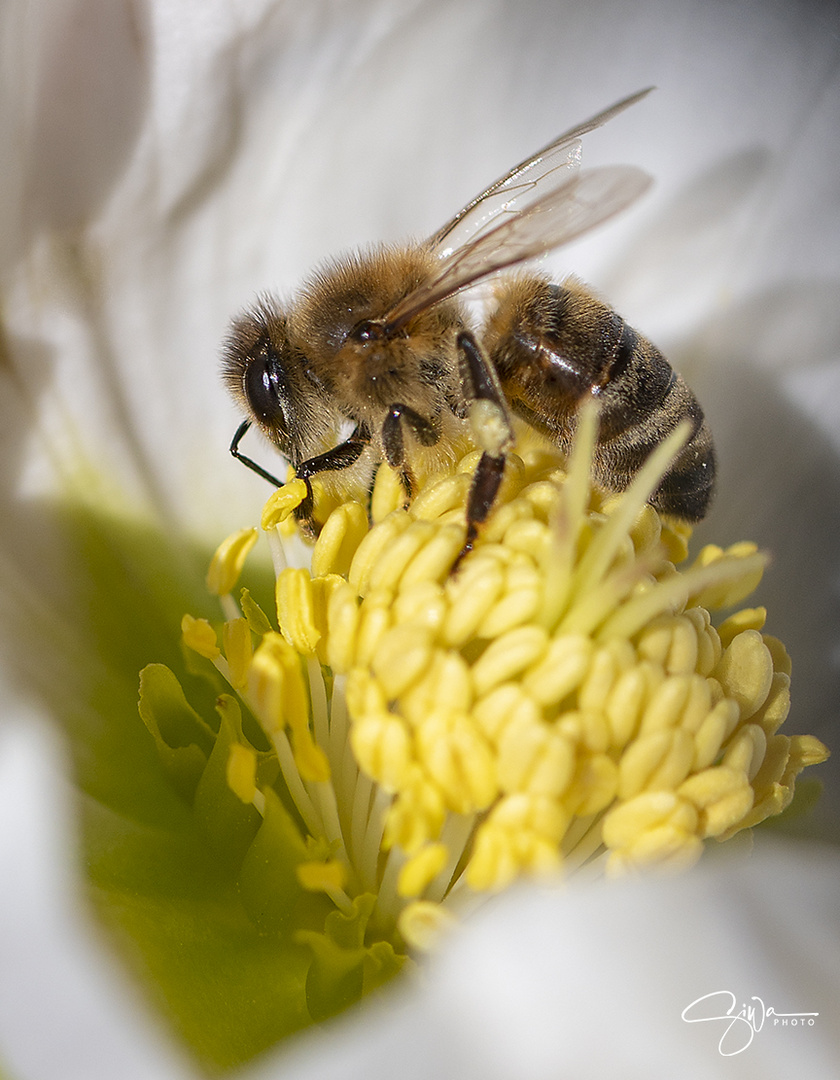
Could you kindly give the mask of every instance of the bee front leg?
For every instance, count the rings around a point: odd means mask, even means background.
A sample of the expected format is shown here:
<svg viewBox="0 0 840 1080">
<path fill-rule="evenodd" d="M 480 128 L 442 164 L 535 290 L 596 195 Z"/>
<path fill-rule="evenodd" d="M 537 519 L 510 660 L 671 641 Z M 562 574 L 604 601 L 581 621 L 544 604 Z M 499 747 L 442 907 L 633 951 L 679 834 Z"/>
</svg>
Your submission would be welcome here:
<svg viewBox="0 0 840 1080">
<path fill-rule="evenodd" d="M 465 331 L 459 334 L 457 340 L 461 386 L 474 439 L 483 452 L 474 476 L 467 503 L 467 533 L 464 547 L 458 561 L 472 549 L 480 525 L 485 521 L 493 506 L 503 477 L 506 454 L 513 444 L 514 436 L 503 392 L 496 371 L 479 347 L 472 334 Z"/>
<path fill-rule="evenodd" d="M 306 483 L 307 495 L 295 511 L 296 519 L 303 530 L 311 535 L 317 535 L 313 518 L 314 506 L 311 477 L 319 473 L 329 471 L 339 471 L 350 467 L 356 463 L 369 443 L 369 436 L 363 429 L 357 428 L 347 440 L 322 454 L 304 461 L 295 468 L 295 476 Z"/>
<path fill-rule="evenodd" d="M 386 460 L 390 467 L 399 472 L 404 489 L 410 501 L 414 493 L 415 483 L 413 475 L 406 464 L 403 425 L 406 425 L 416 440 L 423 446 L 435 446 L 440 438 L 440 428 L 405 404 L 397 403 L 390 407 L 383 423 L 381 435 Z"/>
<path fill-rule="evenodd" d="M 284 482 L 278 479 L 249 457 L 243 454 L 239 449 L 240 442 L 251 426 L 251 420 L 245 420 L 239 426 L 228 449 L 231 455 L 263 479 L 279 488 L 284 486 Z"/>
</svg>

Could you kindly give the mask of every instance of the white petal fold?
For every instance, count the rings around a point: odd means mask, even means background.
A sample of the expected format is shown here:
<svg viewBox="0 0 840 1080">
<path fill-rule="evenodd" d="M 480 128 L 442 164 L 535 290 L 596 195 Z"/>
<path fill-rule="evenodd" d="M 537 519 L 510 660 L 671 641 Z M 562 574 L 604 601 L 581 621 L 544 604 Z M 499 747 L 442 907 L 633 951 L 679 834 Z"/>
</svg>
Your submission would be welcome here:
<svg viewBox="0 0 840 1080">
<path fill-rule="evenodd" d="M 836 850 L 770 844 L 759 846 L 748 862 L 721 861 L 668 880 L 646 879 L 568 888 L 520 890 L 502 898 L 446 943 L 416 981 L 326 1029 L 300 1038 L 298 1045 L 241 1073 L 238 1080 L 381 1080 L 398 1074 L 402 1080 L 422 1080 L 434 1076 L 474 1080 L 600 1080 L 615 1076 L 643 1080 L 751 1080 L 759 1076 L 830 1078 L 840 1066 L 840 1030 L 836 1023 L 836 1003 L 840 995 L 840 857 Z"/>
</svg>

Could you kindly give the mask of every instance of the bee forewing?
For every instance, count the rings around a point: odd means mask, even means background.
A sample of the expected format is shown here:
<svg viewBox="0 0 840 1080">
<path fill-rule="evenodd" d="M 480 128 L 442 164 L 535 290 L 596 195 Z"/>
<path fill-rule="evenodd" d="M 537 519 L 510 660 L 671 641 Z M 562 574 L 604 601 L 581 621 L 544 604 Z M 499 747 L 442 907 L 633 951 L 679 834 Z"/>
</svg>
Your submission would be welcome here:
<svg viewBox="0 0 840 1080">
<path fill-rule="evenodd" d="M 521 212 L 524 207 L 537 200 L 547 191 L 563 185 L 579 168 L 581 156 L 581 142 L 576 139 L 551 147 L 541 155 L 534 156 L 481 195 L 461 211 L 460 215 L 434 237 L 430 243 L 433 252 L 441 259 L 447 258 L 460 248 L 487 232 L 498 223 L 500 215 L 510 216 Z"/>
<path fill-rule="evenodd" d="M 386 317 L 386 325 L 392 329 L 399 328 L 415 314 L 495 272 L 540 255 L 574 240 L 627 207 L 647 190 L 653 180 L 644 171 L 632 166 L 608 166 L 578 172 L 517 212 L 503 217 L 500 222 L 451 254 L 443 263 L 439 272 L 403 299 Z"/>
<path fill-rule="evenodd" d="M 469 240 L 488 229 L 494 218 L 503 212 L 514 212 L 529 202 L 540 198 L 545 191 L 561 184 L 564 178 L 556 176 L 558 170 L 574 171 L 579 167 L 581 151 L 580 137 L 596 129 L 625 109 L 650 93 L 653 87 L 649 87 L 625 98 L 566 132 L 514 167 L 474 198 L 430 239 L 429 247 L 442 257 L 446 257 Z"/>
</svg>

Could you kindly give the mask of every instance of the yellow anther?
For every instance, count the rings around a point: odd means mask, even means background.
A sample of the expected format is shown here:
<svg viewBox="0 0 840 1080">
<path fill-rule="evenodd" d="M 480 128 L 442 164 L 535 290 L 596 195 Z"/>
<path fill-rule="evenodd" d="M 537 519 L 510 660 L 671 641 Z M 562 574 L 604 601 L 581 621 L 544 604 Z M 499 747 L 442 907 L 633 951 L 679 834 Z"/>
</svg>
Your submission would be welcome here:
<svg viewBox="0 0 840 1080">
<path fill-rule="evenodd" d="M 423 628 L 436 635 L 442 625 L 446 612 L 446 603 L 442 587 L 429 579 L 410 586 L 403 585 L 393 604 L 394 620 L 397 625 L 408 623 Z"/>
<path fill-rule="evenodd" d="M 773 663 L 774 671 L 790 676 L 792 672 L 792 661 L 783 643 L 777 638 L 771 635 L 763 634 L 763 640 L 770 653 Z"/>
<path fill-rule="evenodd" d="M 261 724 L 269 735 L 283 728 L 286 723 L 308 724 L 309 712 L 309 699 L 302 673 L 300 656 L 279 633 L 271 632 L 264 636 L 262 642 L 255 652 L 249 669 L 248 690 L 253 701 Z"/>
<path fill-rule="evenodd" d="M 535 518 L 544 523 L 548 523 L 557 508 L 560 497 L 560 485 L 564 479 L 563 471 L 552 467 L 549 463 L 549 475 L 551 479 L 538 480 L 530 484 L 522 491 L 521 496 L 529 505 Z M 532 469 L 531 456 L 528 455 L 525 463 L 528 470 Z"/>
<path fill-rule="evenodd" d="M 414 898 L 420 896 L 443 869 L 449 854 L 445 845 L 441 843 L 431 843 L 422 848 L 403 865 L 398 876 L 397 889 L 398 895 L 405 898 Z"/>
<path fill-rule="evenodd" d="M 461 525 L 450 524 L 441 526 L 428 537 L 407 564 L 400 578 L 400 591 L 404 590 L 418 583 L 441 582 L 445 580 L 464 544 L 465 530 Z"/>
<path fill-rule="evenodd" d="M 250 805 L 253 801 L 257 790 L 256 783 L 257 756 L 255 750 L 250 746 L 235 743 L 230 746 L 226 772 L 226 781 L 228 786 L 243 803 Z"/>
<path fill-rule="evenodd" d="M 715 761 L 725 740 L 731 733 L 739 721 L 739 711 L 736 703 L 729 698 L 725 698 L 717 703 L 706 716 L 695 734 L 695 754 L 691 769 L 698 771 L 707 768 Z"/>
<path fill-rule="evenodd" d="M 596 813 L 606 808 L 615 797 L 618 784 L 618 767 L 608 755 L 595 753 L 578 759 L 575 776 L 564 797 L 564 803 L 570 812 L 583 816 Z"/>
<path fill-rule="evenodd" d="M 667 526 L 663 523 L 661 539 L 666 558 L 674 565 L 680 565 L 688 556 L 688 546 L 692 530 L 690 525 L 681 523 L 669 522 Z"/>
<path fill-rule="evenodd" d="M 797 772 L 810 765 L 820 764 L 829 758 L 830 753 L 826 746 L 818 739 L 811 735 L 797 735 L 791 737 L 791 758 L 795 763 Z"/>
<path fill-rule="evenodd" d="M 673 788 L 688 775 L 694 756 L 694 741 L 689 734 L 680 730 L 666 730 L 655 731 L 648 735 L 637 739 L 625 750 L 619 765 L 618 798 L 626 800 L 642 791 Z"/>
<path fill-rule="evenodd" d="M 566 825 L 566 820 L 561 813 L 554 815 L 553 828 L 546 832 L 533 826 L 535 804 L 542 804 L 548 800 L 534 800 L 516 795 L 503 799 L 477 831 L 473 855 L 466 869 L 467 883 L 475 890 L 497 891 L 507 886 L 521 873 L 539 875 L 557 870 L 560 863 L 559 840 Z"/>
<path fill-rule="evenodd" d="M 246 618 L 253 633 L 261 637 L 272 629 L 271 625 L 265 614 L 253 598 L 247 589 L 243 589 L 241 593 L 240 604 L 243 616 Z"/>
<path fill-rule="evenodd" d="M 298 881 L 305 890 L 313 892 L 330 892 L 342 890 L 347 882 L 347 869 L 344 863 L 334 859 L 325 861 L 314 861 L 299 863 L 295 869 Z"/>
<path fill-rule="evenodd" d="M 397 927 L 403 938 L 411 948 L 424 952 L 435 949 L 455 924 L 455 917 L 439 904 L 426 901 L 416 901 L 407 905 L 400 914 L 397 921 Z"/>
<path fill-rule="evenodd" d="M 512 630 L 491 642 L 489 646 L 472 667 L 472 676 L 477 695 L 482 696 L 494 687 L 518 675 L 539 662 L 548 649 L 548 636 L 541 627 L 530 625 Z"/>
<path fill-rule="evenodd" d="M 382 634 L 372 658 L 372 667 L 388 699 L 396 699 L 429 670 L 433 657 L 432 635 L 425 628 L 406 625 L 401 625 L 388 630 Z"/>
<path fill-rule="evenodd" d="M 369 716 L 379 715 L 387 711 L 387 703 L 381 686 L 368 671 L 362 668 L 355 668 L 349 674 L 345 688 L 345 695 L 349 714 L 356 720 L 360 720 Z"/>
<path fill-rule="evenodd" d="M 387 813 L 383 843 L 384 848 L 399 845 L 407 854 L 412 855 L 424 845 L 438 838 L 447 814 L 443 794 L 418 764 L 408 765 L 398 796 Z"/>
<path fill-rule="evenodd" d="M 369 569 L 366 580 L 366 590 L 395 590 L 405 569 L 409 564 L 435 535 L 435 526 L 429 522 L 414 521 L 410 523 L 392 542 L 387 548 L 379 552 L 375 566 Z"/>
<path fill-rule="evenodd" d="M 360 619 L 359 600 L 355 591 L 345 582 L 330 592 L 328 600 L 327 620 L 329 628 L 326 663 L 337 673 L 348 672 L 353 663 L 355 651 L 355 641 Z"/>
<path fill-rule="evenodd" d="M 217 636 L 215 631 L 206 619 L 198 618 L 185 614 L 182 619 L 181 624 L 182 638 L 185 645 L 193 651 L 206 658 L 212 660 L 216 659 L 221 653 L 217 643 Z"/>
<path fill-rule="evenodd" d="M 696 834 L 697 812 L 692 805 L 668 792 L 647 793 L 617 807 L 603 819 L 603 839 L 612 852 L 606 868 L 613 874 L 651 865 L 675 869 L 690 866 L 701 855 L 702 845 Z"/>
<path fill-rule="evenodd" d="M 511 723 L 526 723 L 535 725 L 542 722 L 541 710 L 533 698 L 527 695 L 518 683 L 506 683 L 495 688 L 476 702 L 472 712 L 476 722 L 486 737 L 493 743 L 498 743 L 501 738 L 507 725 Z"/>
<path fill-rule="evenodd" d="M 231 593 L 239 578 L 246 558 L 256 542 L 258 532 L 256 528 L 242 529 L 228 537 L 217 549 L 211 561 L 206 580 L 208 591 L 213 595 L 221 596 Z"/>
<path fill-rule="evenodd" d="M 587 673 L 594 649 L 592 640 L 581 635 L 569 634 L 552 638 L 543 656 L 534 664 L 529 667 L 521 682 L 525 691 L 541 704 L 557 703 L 578 688 Z"/>
<path fill-rule="evenodd" d="M 653 867 L 661 871 L 682 871 L 694 865 L 701 856 L 703 848 L 702 842 L 697 836 L 686 832 L 677 825 L 667 822 L 640 835 L 631 848 L 611 853 L 606 865 L 606 873 L 611 877 Z"/>
<path fill-rule="evenodd" d="M 760 633 L 755 630 L 746 630 L 736 636 L 723 654 L 714 672 L 714 676 L 721 684 L 726 694 L 737 702 L 743 720 L 751 717 L 765 701 L 772 685 L 773 671 L 773 661 Z"/>
<path fill-rule="evenodd" d="M 705 678 L 711 673 L 721 656 L 723 647 L 717 630 L 711 624 L 711 618 L 706 608 L 690 607 L 683 614 L 683 618 L 691 622 L 695 630 L 697 648 L 696 669 L 697 673 Z"/>
<path fill-rule="evenodd" d="M 556 730 L 580 749 L 599 754 L 605 753 L 611 745 L 610 729 L 605 716 L 598 712 L 588 712 L 581 710 L 568 710 L 561 713 L 555 723 Z"/>
<path fill-rule="evenodd" d="M 321 783 L 325 783 L 330 780 L 331 772 L 328 759 L 323 749 L 315 743 L 309 729 L 301 724 L 291 723 L 294 718 L 290 716 L 289 721 L 292 731 L 292 744 L 295 762 L 301 776 L 304 780 Z"/>
<path fill-rule="evenodd" d="M 577 691 L 578 703 L 583 711 L 605 713 L 609 696 L 621 674 L 632 668 L 636 660 L 635 652 L 629 642 L 616 640 L 594 650 L 583 679 Z"/>
<path fill-rule="evenodd" d="M 631 529 L 630 534 L 635 550 L 639 554 L 655 550 L 660 541 L 662 534 L 662 528 L 661 519 L 651 505 L 646 504 L 639 513 Z"/>
<path fill-rule="evenodd" d="M 246 685 L 252 654 L 251 630 L 246 619 L 241 618 L 227 621 L 223 628 L 223 642 L 225 654 L 229 664 L 231 686 L 235 689 L 240 690 Z"/>
<path fill-rule="evenodd" d="M 640 655 L 661 664 L 669 674 L 691 674 L 697 669 L 698 653 L 698 637 L 696 628 L 688 618 L 679 616 L 661 618 L 652 623 L 639 637 L 638 650 Z"/>
<path fill-rule="evenodd" d="M 393 793 L 404 786 L 408 768 L 412 755 L 411 737 L 405 722 L 386 711 L 378 714 L 369 714 L 354 722 L 351 731 L 351 745 L 360 767 L 380 784 L 385 791 Z"/>
<path fill-rule="evenodd" d="M 333 594 L 343 591 L 347 586 L 346 580 L 335 574 L 328 574 L 323 576 L 312 579 L 312 624 L 319 635 L 315 649 L 316 656 L 322 665 L 329 665 L 328 631 L 329 627 L 329 615 Z"/>
<path fill-rule="evenodd" d="M 302 479 L 293 479 L 271 494 L 264 506 L 261 518 L 261 526 L 264 531 L 268 531 L 286 521 L 298 506 L 303 502 L 307 495 L 307 485 Z"/>
<path fill-rule="evenodd" d="M 500 741 L 497 770 L 499 786 L 504 793 L 509 794 L 519 791 L 558 798 L 565 792 L 575 772 L 576 758 L 574 744 L 544 724 L 521 720 L 507 723 Z"/>
<path fill-rule="evenodd" d="M 736 825 L 751 809 L 754 799 L 754 792 L 743 772 L 738 769 L 717 766 L 705 770 L 688 778 L 677 790 L 679 796 L 691 802 L 699 812 L 698 835 L 702 837 L 717 836 Z"/>
<path fill-rule="evenodd" d="M 468 885 L 474 890 L 492 892 L 499 891 L 512 883 L 520 868 L 514 852 L 510 834 L 496 827 L 489 820 L 480 829 L 477 834 L 472 855 L 465 872 Z"/>
<path fill-rule="evenodd" d="M 712 690 L 710 683 L 699 675 L 689 677 L 687 698 L 679 720 L 680 726 L 689 733 L 694 734 L 700 729 L 713 707 Z"/>
<path fill-rule="evenodd" d="M 389 592 L 383 593 L 371 593 L 364 600 L 359 611 L 359 621 L 356 635 L 354 663 L 361 666 L 370 665 L 381 638 L 391 625 L 393 616 L 392 610 L 393 598 Z"/>
<path fill-rule="evenodd" d="M 750 782 L 755 777 L 763 761 L 767 747 L 767 736 L 761 727 L 755 724 L 748 724 L 737 732 L 726 748 L 722 763 L 723 766 L 742 772 Z"/>
<path fill-rule="evenodd" d="M 443 479 L 422 491 L 411 504 L 411 516 L 417 520 L 435 520 L 451 510 L 463 507 L 471 481 L 469 475 L 457 474 Z"/>
<path fill-rule="evenodd" d="M 392 548 L 398 538 L 411 524 L 411 518 L 403 511 L 398 510 L 391 513 L 370 530 L 361 542 L 353 557 L 348 575 L 348 581 L 362 596 L 369 592 L 369 577 L 379 563 L 379 559 Z"/>
<path fill-rule="evenodd" d="M 525 833 L 515 838 L 515 850 L 523 873 L 533 878 L 547 878 L 557 874 L 560 867 L 560 855 L 555 844 L 540 836 Z"/>
<path fill-rule="evenodd" d="M 533 521 L 533 508 L 523 500 L 516 500 L 515 502 L 501 505 L 496 509 L 483 533 L 484 543 L 497 544 L 507 550 L 506 539 L 509 532 L 518 522 L 528 522 Z"/>
<path fill-rule="evenodd" d="M 551 532 L 544 522 L 528 517 L 524 517 L 510 524 L 504 534 L 504 545 L 511 550 L 520 552 L 528 556 L 535 562 L 544 559 L 551 542 Z"/>
<path fill-rule="evenodd" d="M 400 695 L 401 711 L 414 726 L 421 725 L 433 711 L 446 708 L 467 713 L 473 702 L 473 689 L 468 665 L 457 652 L 434 650 L 432 661 L 428 670 L 422 677 Z"/>
<path fill-rule="evenodd" d="M 673 792 L 657 791 L 643 793 L 628 801 L 620 803 L 605 815 L 602 825 L 602 839 L 609 848 L 618 850 L 632 847 L 642 835 L 667 823 L 686 834 L 695 834 L 698 823 L 698 813 L 693 805 Z"/>
<path fill-rule="evenodd" d="M 509 566 L 505 573 L 504 591 L 500 597 L 484 616 L 475 631 L 477 637 L 490 639 L 497 637 L 516 627 L 533 620 L 539 609 L 541 598 L 541 581 L 537 569 L 529 559 L 523 557 Z"/>
<path fill-rule="evenodd" d="M 417 730 L 415 736 L 419 761 L 444 795 L 448 808 L 456 813 L 467 814 L 486 809 L 498 793 L 495 756 L 476 725 L 466 715 L 445 711 L 434 712 Z"/>
<path fill-rule="evenodd" d="M 498 801 L 489 814 L 487 821 L 497 827 L 514 832 L 527 831 L 558 843 L 563 837 L 569 825 L 570 815 L 554 798 L 525 793 L 514 793 L 503 797 Z"/>
<path fill-rule="evenodd" d="M 766 608 L 761 607 L 743 609 L 730 616 L 718 626 L 718 633 L 723 646 L 727 647 L 737 635 L 746 630 L 762 631 L 766 621 L 767 613 Z"/>
<path fill-rule="evenodd" d="M 371 499 L 371 517 L 374 523 L 380 523 L 394 511 L 402 509 L 406 502 L 406 495 L 399 474 L 386 464 L 382 464 L 377 471 Z"/>
<path fill-rule="evenodd" d="M 346 502 L 337 507 L 328 517 L 319 535 L 312 553 L 312 576 L 331 574 L 346 575 L 357 550 L 368 531 L 367 515 L 363 506 L 355 502 Z"/>
<path fill-rule="evenodd" d="M 646 736 L 654 732 L 671 728 L 680 723 L 689 699 L 693 681 L 685 676 L 673 676 L 665 679 L 652 693 L 642 716 L 639 731 L 640 736 Z"/>
<path fill-rule="evenodd" d="M 608 696 L 605 708 L 605 714 L 611 734 L 611 745 L 619 749 L 626 745 L 638 728 L 648 695 L 650 683 L 645 670 L 640 667 L 634 667 L 620 675 Z"/>
<path fill-rule="evenodd" d="M 278 620 L 283 635 L 292 647 L 305 655 L 313 654 L 322 635 L 316 620 L 315 601 L 312 580 L 307 570 L 288 567 L 279 573 L 276 580 L 275 592 Z"/>
<path fill-rule="evenodd" d="M 447 644 L 458 647 L 469 639 L 503 591 L 505 583 L 505 571 L 493 560 L 479 558 L 480 552 L 471 558 L 455 578 L 448 580 L 446 590 L 450 605 L 443 631 L 443 639 Z"/>
</svg>

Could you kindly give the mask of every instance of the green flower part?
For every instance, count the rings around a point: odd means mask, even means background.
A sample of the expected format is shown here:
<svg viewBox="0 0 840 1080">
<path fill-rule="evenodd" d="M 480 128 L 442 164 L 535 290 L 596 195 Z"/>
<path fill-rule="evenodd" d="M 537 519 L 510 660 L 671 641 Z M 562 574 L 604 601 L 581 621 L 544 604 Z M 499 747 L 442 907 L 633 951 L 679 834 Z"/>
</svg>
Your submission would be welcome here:
<svg viewBox="0 0 840 1080">
<path fill-rule="evenodd" d="M 294 480 L 271 496 L 262 515 L 276 570 L 274 623 L 245 589 L 237 603 L 232 593 L 257 530 L 243 530 L 220 546 L 207 579 L 225 614 L 220 626 L 185 615 L 182 641 L 229 684 L 213 724 L 192 711 L 172 673 L 155 665 L 143 672 L 140 709 L 174 781 L 227 849 L 240 845 L 239 891 L 256 926 L 308 951 L 305 1004 L 313 1020 L 331 1015 L 392 975 L 410 953 L 432 947 L 449 924 L 518 880 L 580 870 L 617 875 L 649 867 L 683 868 L 697 861 L 708 838 L 723 840 L 786 809 L 802 767 L 825 760 L 827 750 L 815 737 L 778 734 L 789 708 L 790 662 L 780 641 L 762 633 L 764 609 L 741 609 L 715 625 L 709 611 L 738 606 L 760 581 L 766 559 L 752 544 L 705 548 L 686 565 L 688 528 L 662 520 L 647 502 L 679 447 L 680 432 L 657 449 L 625 495 L 608 497 L 589 483 L 597 415 L 584 412 L 571 460 L 524 439 L 508 463 L 501 495 L 471 554 L 456 566 L 465 538 L 464 508 L 477 453 L 428 482 L 407 508 L 398 480 L 385 465 L 378 473 L 369 516 L 358 502 L 317 506 L 323 523 L 308 569 L 286 565 L 304 484 Z"/>
</svg>

